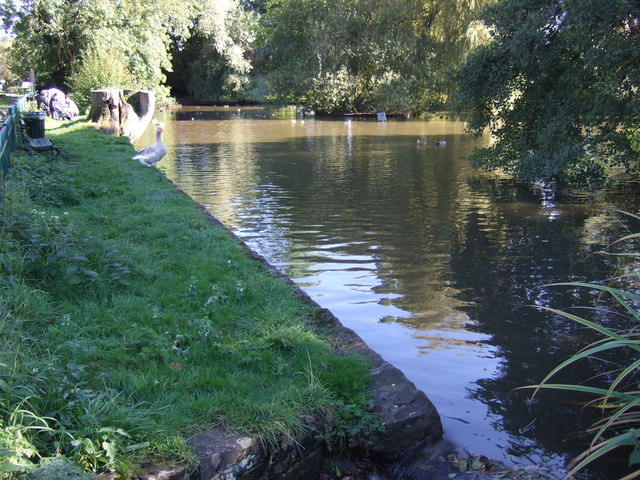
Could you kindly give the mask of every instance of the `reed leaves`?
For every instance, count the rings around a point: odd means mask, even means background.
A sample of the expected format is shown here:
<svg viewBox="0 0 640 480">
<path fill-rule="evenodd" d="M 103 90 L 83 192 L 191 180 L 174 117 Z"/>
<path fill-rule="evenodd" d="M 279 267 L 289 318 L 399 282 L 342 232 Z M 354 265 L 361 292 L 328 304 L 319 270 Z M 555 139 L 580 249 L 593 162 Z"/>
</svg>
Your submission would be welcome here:
<svg viewBox="0 0 640 480">
<path fill-rule="evenodd" d="M 627 272 L 609 281 L 608 285 L 578 282 L 557 283 L 553 285 L 589 289 L 595 292 L 599 303 L 606 302 L 606 308 L 581 307 L 581 312 L 599 314 L 599 318 L 611 318 L 624 319 L 624 329 L 614 329 L 586 316 L 542 306 L 535 307 L 581 324 L 597 334 L 599 338 L 552 369 L 539 384 L 522 387 L 533 389 L 533 397 L 543 390 L 560 390 L 589 395 L 593 397 L 586 405 L 599 411 L 602 417 L 591 425 L 587 431 L 592 437 L 589 447 L 568 465 L 567 479 L 595 461 L 622 447 L 630 448 L 629 467 L 633 471 L 619 480 L 628 480 L 640 477 L 640 388 L 637 377 L 640 372 L 640 331 L 638 327 L 640 320 L 640 296 L 637 292 L 640 285 L 640 276 L 637 263 L 638 252 L 637 243 L 639 233 L 624 236 L 611 245 L 632 244 L 630 251 L 610 254 L 630 259 L 624 266 Z M 623 359 L 614 371 L 601 375 L 599 380 L 606 379 L 606 387 L 590 385 L 586 382 L 573 384 L 550 383 L 551 379 L 560 372 L 582 361 L 599 361 L 605 358 Z M 640 219 L 639 215 L 623 212 L 635 219 Z"/>
</svg>

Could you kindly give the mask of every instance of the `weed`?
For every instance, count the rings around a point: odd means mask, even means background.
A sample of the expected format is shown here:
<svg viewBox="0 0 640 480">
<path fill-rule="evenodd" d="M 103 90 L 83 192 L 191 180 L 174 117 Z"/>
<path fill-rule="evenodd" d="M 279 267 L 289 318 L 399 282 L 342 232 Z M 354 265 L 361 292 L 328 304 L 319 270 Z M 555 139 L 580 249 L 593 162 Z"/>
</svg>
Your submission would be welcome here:
<svg viewBox="0 0 640 480">
<path fill-rule="evenodd" d="M 0 268 L 5 274 L 16 275 L 39 282 L 51 289 L 62 287 L 81 286 L 85 287 L 95 283 L 101 275 L 108 281 L 127 286 L 128 266 L 113 247 L 103 244 L 93 236 L 79 238 L 59 215 L 48 215 L 44 211 L 33 210 L 27 213 L 11 213 L 5 207 L 0 218 L 0 241 L 3 245 L 5 252 L 0 262 Z"/>
<path fill-rule="evenodd" d="M 74 186 L 75 180 L 64 167 L 63 163 L 43 161 L 41 156 L 22 155 L 14 159 L 14 166 L 12 172 L 12 180 L 24 185 L 29 196 L 44 205 L 60 207 L 79 205 L 82 200 L 82 195 Z"/>
<path fill-rule="evenodd" d="M 26 480 L 88 480 L 95 476 L 83 473 L 82 469 L 75 464 L 64 457 L 63 456 L 45 458 L 36 466 L 27 473 Z"/>
<path fill-rule="evenodd" d="M 593 435 L 589 447 L 569 464 L 568 478 L 598 459 L 621 447 L 629 450 L 629 466 L 633 471 L 625 479 L 640 477 L 640 442 L 640 394 L 638 390 L 637 376 L 640 366 L 638 355 L 640 351 L 640 340 L 637 327 L 640 320 L 640 296 L 637 292 L 640 280 L 637 258 L 640 233 L 634 233 L 613 243 L 632 242 L 628 251 L 613 254 L 630 260 L 621 266 L 622 274 L 603 285 L 572 282 L 558 285 L 589 289 L 597 293 L 597 301 L 604 306 L 580 307 L 584 314 L 579 315 L 546 307 L 538 307 L 587 327 L 592 332 L 598 334 L 600 338 L 558 365 L 537 385 L 525 387 L 534 389 L 534 396 L 541 389 L 560 390 L 589 395 L 594 398 L 586 404 L 599 412 L 603 416 L 586 431 Z M 549 382 L 557 373 L 585 360 L 605 364 L 605 372 L 597 378 L 574 384 L 555 384 Z M 610 328 L 607 324 L 611 318 L 626 322 L 627 328 Z M 640 215 L 626 214 L 639 221 Z"/>
</svg>

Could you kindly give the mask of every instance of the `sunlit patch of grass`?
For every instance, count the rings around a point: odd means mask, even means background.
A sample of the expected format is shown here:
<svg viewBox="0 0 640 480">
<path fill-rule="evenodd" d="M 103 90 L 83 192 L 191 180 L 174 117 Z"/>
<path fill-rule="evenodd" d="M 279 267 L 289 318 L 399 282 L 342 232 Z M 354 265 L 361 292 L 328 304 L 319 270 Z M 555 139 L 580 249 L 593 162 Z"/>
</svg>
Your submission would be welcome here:
<svg viewBox="0 0 640 480">
<path fill-rule="evenodd" d="M 366 410 L 369 363 L 358 357 L 339 357 L 331 352 L 330 342 L 312 331 L 306 323 L 316 312 L 295 298 L 291 287 L 268 274 L 261 265 L 250 259 L 228 232 L 210 224 L 192 201 L 169 184 L 157 170 L 144 167 L 130 159 L 133 149 L 123 138 L 106 136 L 78 122 L 67 127 L 57 123 L 47 132 L 63 153 L 53 162 L 28 153 L 16 154 L 0 213 L 3 223 L 0 239 L 4 254 L 0 263 L 1 298 L 0 416 L 5 422 L 16 405 L 26 405 L 36 418 L 47 418 L 47 432 L 31 430 L 27 424 L 21 432 L 38 453 L 21 455 L 25 469 L 34 468 L 39 458 L 61 453 L 89 470 L 131 472 L 137 462 L 152 459 L 169 463 L 194 461 L 183 439 L 213 425 L 223 425 L 231 431 L 258 436 L 268 444 L 283 435 L 296 438 L 309 428 L 302 419 L 321 413 L 337 420 L 325 434 L 338 439 L 373 424 Z M 31 175 L 47 176 L 41 187 L 29 185 Z"/>
</svg>

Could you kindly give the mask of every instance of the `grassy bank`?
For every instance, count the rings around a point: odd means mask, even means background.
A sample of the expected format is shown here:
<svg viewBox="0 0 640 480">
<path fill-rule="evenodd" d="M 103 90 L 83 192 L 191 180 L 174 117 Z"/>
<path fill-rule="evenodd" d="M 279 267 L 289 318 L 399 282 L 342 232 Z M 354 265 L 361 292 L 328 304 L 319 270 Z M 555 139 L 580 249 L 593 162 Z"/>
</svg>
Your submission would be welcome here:
<svg viewBox="0 0 640 480">
<path fill-rule="evenodd" d="M 84 471 L 117 471 L 127 477 L 144 461 L 175 463 L 193 461 L 184 439 L 218 423 L 236 432 L 260 436 L 267 445 L 282 433 L 295 436 L 305 432 L 304 416 L 321 414 L 332 422 L 323 433 L 336 442 L 368 423 L 366 386 L 369 364 L 359 357 L 340 357 L 331 352 L 331 339 L 309 328 L 317 312 L 294 297 L 291 287 L 267 274 L 263 267 L 249 258 L 228 232 L 211 224 L 192 201 L 167 182 L 159 172 L 130 159 L 133 149 L 126 139 L 106 135 L 81 122 L 65 124 L 47 120 L 47 134 L 62 151 L 58 159 L 16 150 L 0 207 L 0 422 L 0 475 L 53 479 L 54 471 L 79 472 L 75 465 L 42 459 L 57 456 L 71 460 Z"/>
</svg>

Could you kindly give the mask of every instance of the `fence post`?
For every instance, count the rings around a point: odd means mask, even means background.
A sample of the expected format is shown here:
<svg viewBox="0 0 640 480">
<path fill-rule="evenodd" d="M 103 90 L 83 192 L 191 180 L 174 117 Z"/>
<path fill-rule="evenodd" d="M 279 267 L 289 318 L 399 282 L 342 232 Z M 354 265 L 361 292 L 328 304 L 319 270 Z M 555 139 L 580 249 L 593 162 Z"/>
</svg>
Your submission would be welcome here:
<svg viewBox="0 0 640 480">
<path fill-rule="evenodd" d="M 17 138 L 17 126 L 19 121 L 20 111 L 24 106 L 26 97 L 22 96 L 13 104 L 7 107 L 8 115 L 0 129 L 0 171 L 3 181 L 10 169 L 10 155 L 15 145 Z"/>
</svg>

